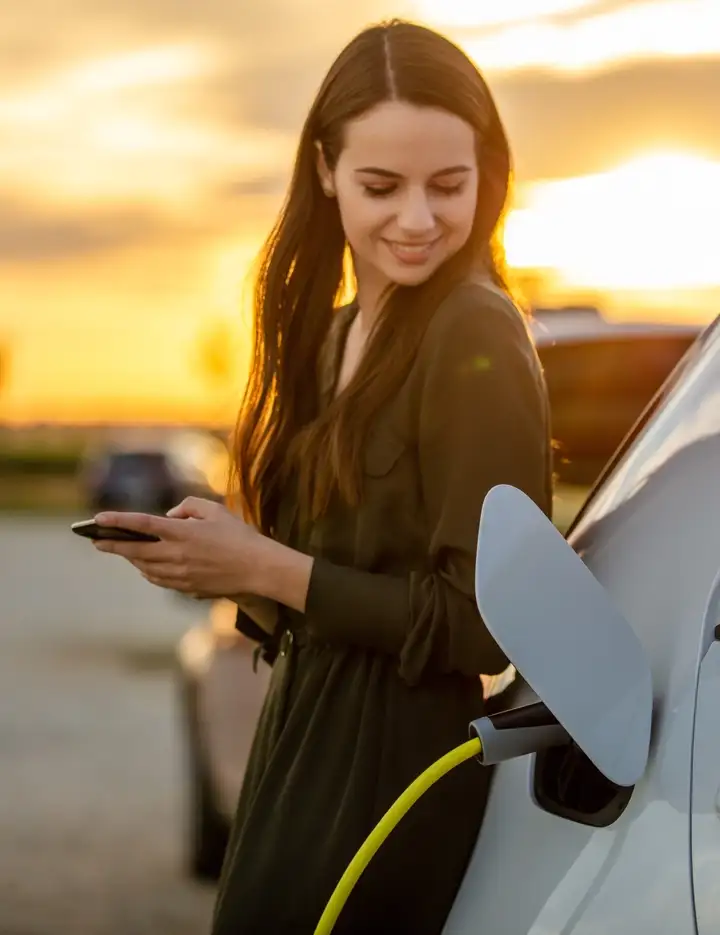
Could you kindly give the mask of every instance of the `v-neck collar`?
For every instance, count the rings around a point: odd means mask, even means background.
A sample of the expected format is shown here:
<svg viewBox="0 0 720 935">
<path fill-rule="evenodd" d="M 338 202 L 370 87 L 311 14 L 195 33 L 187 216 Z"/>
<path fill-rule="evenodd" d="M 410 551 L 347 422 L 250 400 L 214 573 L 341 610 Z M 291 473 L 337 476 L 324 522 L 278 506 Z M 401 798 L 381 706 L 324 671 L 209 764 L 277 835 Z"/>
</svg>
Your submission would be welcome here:
<svg viewBox="0 0 720 935">
<path fill-rule="evenodd" d="M 321 352 L 319 386 L 322 405 L 328 405 L 334 400 L 349 331 L 359 311 L 358 303 L 354 301 L 347 305 L 340 307 L 335 313 L 329 329 L 325 345 Z"/>
</svg>

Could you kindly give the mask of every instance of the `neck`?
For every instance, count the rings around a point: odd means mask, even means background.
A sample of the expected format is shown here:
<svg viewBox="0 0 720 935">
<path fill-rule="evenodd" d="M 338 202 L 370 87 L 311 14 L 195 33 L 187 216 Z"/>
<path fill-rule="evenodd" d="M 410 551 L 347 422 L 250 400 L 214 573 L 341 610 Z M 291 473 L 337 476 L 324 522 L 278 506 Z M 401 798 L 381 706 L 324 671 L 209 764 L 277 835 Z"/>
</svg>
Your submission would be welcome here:
<svg viewBox="0 0 720 935">
<path fill-rule="evenodd" d="M 374 269 L 364 269 L 362 264 L 355 262 L 355 273 L 357 285 L 357 300 L 359 308 L 360 323 L 364 332 L 369 332 L 375 324 L 381 308 L 384 294 L 390 284 L 389 280 Z"/>
</svg>

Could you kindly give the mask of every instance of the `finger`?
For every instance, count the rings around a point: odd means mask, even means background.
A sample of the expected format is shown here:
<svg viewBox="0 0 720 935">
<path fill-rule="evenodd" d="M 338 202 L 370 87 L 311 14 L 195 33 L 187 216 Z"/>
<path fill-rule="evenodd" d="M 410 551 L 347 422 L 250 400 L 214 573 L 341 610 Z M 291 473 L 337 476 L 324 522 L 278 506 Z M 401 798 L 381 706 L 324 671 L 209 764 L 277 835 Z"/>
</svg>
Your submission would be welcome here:
<svg viewBox="0 0 720 935">
<path fill-rule="evenodd" d="M 161 566 L 167 568 L 174 568 L 176 571 L 184 573 L 187 569 L 180 553 L 172 551 L 163 551 L 162 553 L 154 554 L 142 554 L 135 558 L 128 559 L 134 564 L 142 565 L 149 570 L 153 568 L 157 569 Z"/>
<path fill-rule="evenodd" d="M 163 577 L 152 574 L 143 574 L 142 576 L 150 583 L 158 587 L 169 590 L 174 590 L 183 593 L 192 594 L 194 589 L 185 580 L 172 577 Z"/>
<path fill-rule="evenodd" d="M 216 502 L 201 498 L 193 497 L 188 497 L 177 506 L 168 511 L 166 516 L 170 518 L 181 519 L 193 518 L 200 519 L 205 519 L 209 518 L 217 512 L 218 505 Z"/>
<path fill-rule="evenodd" d="M 170 547 L 165 543 L 145 543 L 105 540 L 96 540 L 94 544 L 97 551 L 118 555 L 130 561 L 142 561 L 160 563 L 171 561 L 177 557 L 175 548 Z"/>
<path fill-rule="evenodd" d="M 175 519 L 171 519 L 150 514 L 129 512 L 101 512 L 94 517 L 95 522 L 101 526 L 124 528 L 133 531 L 157 536 L 164 539 L 172 539 L 177 537 L 183 524 Z"/>
<path fill-rule="evenodd" d="M 165 580 L 184 581 L 188 581 L 187 571 L 184 567 L 180 566 L 176 563 L 157 563 L 140 560 L 135 560 L 131 562 L 143 575 Z"/>
</svg>

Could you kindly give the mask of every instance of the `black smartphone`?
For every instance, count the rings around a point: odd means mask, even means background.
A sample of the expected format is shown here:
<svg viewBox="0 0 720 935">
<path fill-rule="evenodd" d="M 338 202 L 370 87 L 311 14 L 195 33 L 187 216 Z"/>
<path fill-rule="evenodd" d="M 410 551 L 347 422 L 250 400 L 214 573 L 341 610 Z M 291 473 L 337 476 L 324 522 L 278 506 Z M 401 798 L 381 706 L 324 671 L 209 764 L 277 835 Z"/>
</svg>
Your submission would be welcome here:
<svg viewBox="0 0 720 935">
<path fill-rule="evenodd" d="M 100 526 L 93 520 L 86 520 L 71 524 L 71 530 L 77 535 L 94 540 L 105 540 L 139 542 L 159 542 L 161 538 L 157 536 L 117 527 L 110 527 Z"/>
</svg>

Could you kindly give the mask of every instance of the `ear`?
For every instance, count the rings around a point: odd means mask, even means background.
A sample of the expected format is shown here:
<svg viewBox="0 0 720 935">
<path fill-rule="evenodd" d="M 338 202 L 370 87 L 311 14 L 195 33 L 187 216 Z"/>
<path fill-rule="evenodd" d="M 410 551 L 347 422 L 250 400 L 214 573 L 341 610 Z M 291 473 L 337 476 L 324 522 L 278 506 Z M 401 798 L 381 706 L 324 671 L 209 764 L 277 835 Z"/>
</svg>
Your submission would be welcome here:
<svg viewBox="0 0 720 935">
<path fill-rule="evenodd" d="M 327 164 L 322 145 L 319 141 L 315 141 L 316 155 L 316 166 L 320 183 L 324 193 L 329 197 L 334 197 L 335 193 L 335 189 L 333 175 Z"/>
</svg>

